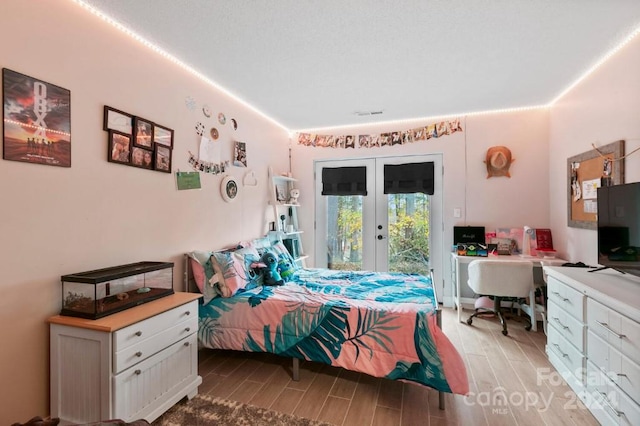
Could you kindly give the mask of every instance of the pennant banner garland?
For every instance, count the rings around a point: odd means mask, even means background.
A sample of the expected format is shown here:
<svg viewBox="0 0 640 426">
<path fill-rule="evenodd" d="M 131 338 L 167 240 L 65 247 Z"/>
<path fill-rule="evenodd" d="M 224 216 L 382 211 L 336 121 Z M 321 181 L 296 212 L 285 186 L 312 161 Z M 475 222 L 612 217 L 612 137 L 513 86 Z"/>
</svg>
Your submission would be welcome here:
<svg viewBox="0 0 640 426">
<path fill-rule="evenodd" d="M 377 134 L 359 135 L 357 137 L 353 135 L 325 135 L 306 133 L 298 133 L 298 144 L 306 146 L 337 148 L 368 148 L 406 144 L 443 136 L 463 131 L 459 118 L 454 120 L 445 121 L 407 130 Z"/>
</svg>

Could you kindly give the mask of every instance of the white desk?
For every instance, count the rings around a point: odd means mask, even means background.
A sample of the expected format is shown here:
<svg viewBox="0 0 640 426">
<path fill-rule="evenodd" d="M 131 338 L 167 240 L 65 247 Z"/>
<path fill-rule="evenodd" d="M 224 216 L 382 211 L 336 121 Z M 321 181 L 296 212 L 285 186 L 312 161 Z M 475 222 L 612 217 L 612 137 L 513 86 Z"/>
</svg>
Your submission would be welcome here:
<svg viewBox="0 0 640 426">
<path fill-rule="evenodd" d="M 541 258 L 533 256 L 507 255 L 491 255 L 487 257 L 469 256 L 459 256 L 455 253 L 451 253 L 451 261 L 452 279 L 455 283 L 454 306 L 458 312 L 458 321 L 462 323 L 462 313 L 463 305 L 474 310 L 475 297 L 463 297 L 462 291 L 469 288 L 467 284 L 468 280 L 468 275 L 467 268 L 469 263 L 475 260 L 510 260 L 514 261 L 525 260 L 533 261 L 534 268 L 540 268 L 540 272 L 542 266 L 560 266 L 568 261 L 556 258 Z M 535 313 L 535 301 L 533 297 L 530 297 L 531 311 Z M 536 332 L 537 328 L 536 320 L 532 318 L 532 330 Z"/>
</svg>

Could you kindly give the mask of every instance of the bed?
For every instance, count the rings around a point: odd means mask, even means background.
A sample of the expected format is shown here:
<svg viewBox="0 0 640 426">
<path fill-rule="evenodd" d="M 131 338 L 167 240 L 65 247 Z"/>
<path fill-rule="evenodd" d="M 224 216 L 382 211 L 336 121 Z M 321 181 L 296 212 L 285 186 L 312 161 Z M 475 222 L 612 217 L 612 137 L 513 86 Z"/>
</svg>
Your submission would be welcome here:
<svg viewBox="0 0 640 426">
<path fill-rule="evenodd" d="M 347 271 L 307 268 L 288 271 L 286 284 L 279 286 L 260 285 L 259 276 L 251 277 L 250 266 L 255 264 L 255 256 L 228 254 L 218 255 L 214 252 L 207 276 L 212 283 L 220 279 L 229 281 L 229 274 L 216 274 L 217 266 L 238 272 L 245 268 L 245 273 L 239 273 L 249 283 L 242 289 L 226 293 L 226 297 L 204 298 L 206 302 L 199 307 L 199 344 L 205 348 L 271 353 L 292 358 L 294 362 L 294 379 L 296 379 L 299 360 L 315 361 L 388 379 L 415 382 L 440 391 L 440 408 L 444 408 L 443 392 L 466 395 L 468 391 L 468 381 L 465 366 L 459 354 L 440 328 L 440 312 L 431 277 L 411 274 Z M 192 279 L 197 263 L 193 261 L 193 255 L 185 255 L 185 286 Z M 277 253 L 286 260 L 288 253 Z"/>
</svg>

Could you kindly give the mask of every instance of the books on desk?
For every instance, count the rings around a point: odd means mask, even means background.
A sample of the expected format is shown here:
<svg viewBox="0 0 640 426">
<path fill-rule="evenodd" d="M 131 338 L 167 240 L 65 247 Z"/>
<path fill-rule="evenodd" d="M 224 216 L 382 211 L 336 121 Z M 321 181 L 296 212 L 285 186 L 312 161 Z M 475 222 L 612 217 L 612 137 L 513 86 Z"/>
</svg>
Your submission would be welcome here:
<svg viewBox="0 0 640 426">
<path fill-rule="evenodd" d="M 472 243 L 466 244 L 457 244 L 457 254 L 460 256 L 471 256 L 488 257 L 488 244 Z"/>
</svg>

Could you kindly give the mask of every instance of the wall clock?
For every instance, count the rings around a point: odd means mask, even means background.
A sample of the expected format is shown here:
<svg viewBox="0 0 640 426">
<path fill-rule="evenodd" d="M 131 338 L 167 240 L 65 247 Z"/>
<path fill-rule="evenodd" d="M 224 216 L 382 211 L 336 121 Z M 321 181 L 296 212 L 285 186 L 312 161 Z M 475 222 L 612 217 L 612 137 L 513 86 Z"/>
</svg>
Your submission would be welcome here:
<svg viewBox="0 0 640 426">
<path fill-rule="evenodd" d="M 221 193 L 222 197 L 225 202 L 230 202 L 234 201 L 237 197 L 239 192 L 239 186 L 237 180 L 233 177 L 229 176 L 225 176 L 222 180 L 221 185 Z"/>
</svg>

